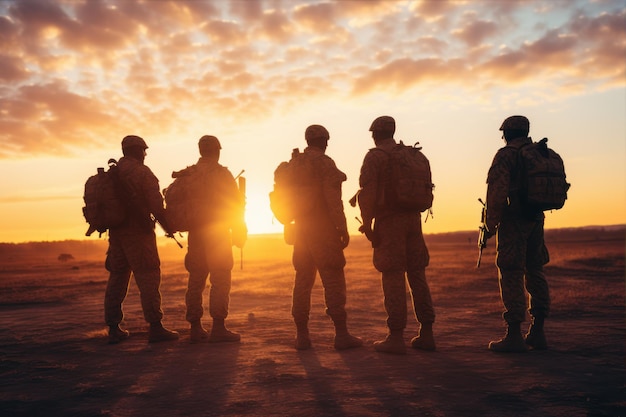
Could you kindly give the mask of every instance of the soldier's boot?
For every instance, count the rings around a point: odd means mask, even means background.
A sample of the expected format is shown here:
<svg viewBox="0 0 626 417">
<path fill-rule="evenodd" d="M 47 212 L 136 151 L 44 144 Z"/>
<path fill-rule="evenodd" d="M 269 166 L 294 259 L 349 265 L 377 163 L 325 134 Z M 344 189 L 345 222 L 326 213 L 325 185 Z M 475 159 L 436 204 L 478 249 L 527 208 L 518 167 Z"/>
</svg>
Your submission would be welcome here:
<svg viewBox="0 0 626 417">
<path fill-rule="evenodd" d="M 120 328 L 118 323 L 118 325 L 109 326 L 108 337 L 108 343 L 111 344 L 116 344 L 121 342 L 129 337 L 129 332 L 126 330 Z"/>
<path fill-rule="evenodd" d="M 205 341 L 209 338 L 209 334 L 203 327 L 200 320 L 190 322 L 190 343 L 199 343 Z"/>
<path fill-rule="evenodd" d="M 306 350 L 310 349 L 312 345 L 310 339 L 308 327 L 308 323 L 304 322 L 305 323 L 296 323 L 296 329 L 295 350 Z"/>
<path fill-rule="evenodd" d="M 426 322 L 421 324 L 421 326 L 419 334 L 411 340 L 411 344 L 412 348 L 430 351 L 435 351 L 436 347 L 433 332 L 433 322 Z"/>
<path fill-rule="evenodd" d="M 544 350 L 548 349 L 548 346 L 544 331 L 544 317 L 534 317 L 528 332 L 525 337 L 525 343 L 533 349 L 536 350 Z"/>
<path fill-rule="evenodd" d="M 360 347 L 363 345 L 363 340 L 359 338 L 352 335 L 348 332 L 347 326 L 345 320 L 344 320 L 334 322 L 335 327 L 334 348 L 337 350 L 343 350 Z"/>
<path fill-rule="evenodd" d="M 403 337 L 403 329 L 390 329 L 389 333 L 384 340 L 374 342 L 374 349 L 379 352 L 401 355 L 406 354 L 406 348 Z"/>
<path fill-rule="evenodd" d="M 158 322 L 150 323 L 149 331 L 149 335 L 148 339 L 149 343 L 154 343 L 168 341 L 178 340 L 179 336 L 178 332 L 169 330 L 164 327 L 160 321 Z"/>
<path fill-rule="evenodd" d="M 213 343 L 232 342 L 239 342 L 241 338 L 239 334 L 228 330 L 225 326 L 224 319 L 220 319 L 214 318 L 212 327 L 211 332 L 209 338 L 209 342 Z"/>
<path fill-rule="evenodd" d="M 491 351 L 507 353 L 516 353 L 527 352 L 528 349 L 521 333 L 519 321 L 518 323 L 508 323 L 507 331 L 505 337 L 498 341 L 491 341 L 488 346 Z"/>
</svg>

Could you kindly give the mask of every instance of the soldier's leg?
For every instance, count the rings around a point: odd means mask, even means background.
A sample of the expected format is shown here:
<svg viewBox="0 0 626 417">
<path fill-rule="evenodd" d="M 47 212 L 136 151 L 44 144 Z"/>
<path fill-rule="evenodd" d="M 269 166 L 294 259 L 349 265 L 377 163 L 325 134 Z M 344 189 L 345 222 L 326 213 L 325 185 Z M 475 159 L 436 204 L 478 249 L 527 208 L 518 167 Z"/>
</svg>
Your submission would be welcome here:
<svg viewBox="0 0 626 417">
<path fill-rule="evenodd" d="M 135 278 L 138 287 L 145 320 L 150 323 L 149 342 L 158 342 L 178 339 L 178 333 L 164 328 L 161 321 L 163 317 L 163 313 L 161 309 L 161 295 L 160 290 L 161 276 L 160 263 L 156 243 L 156 237 L 153 231 L 152 233 L 137 234 L 131 239 L 124 240 L 124 249 Z"/>
<path fill-rule="evenodd" d="M 393 216 L 379 221 L 375 225 L 376 233 L 380 240 L 379 245 L 374 249 L 373 258 L 374 265 L 382 274 L 382 286 L 384 298 L 384 306 L 387 313 L 387 325 L 390 331 L 385 339 L 374 343 L 374 347 L 377 351 L 396 354 L 406 354 L 406 347 L 404 343 L 403 335 L 407 319 L 406 282 L 405 272 L 407 268 L 406 251 L 406 239 L 407 233 L 405 220 L 398 216 Z"/>
<path fill-rule="evenodd" d="M 526 275 L 526 289 L 530 296 L 530 307 L 529 311 L 532 317 L 531 325 L 525 339 L 527 344 L 535 349 L 541 350 L 549 348 L 548 347 L 544 331 L 544 320 L 549 315 L 551 301 L 548 283 L 543 270 L 543 266 L 550 260 L 543 236 L 543 222 L 539 222 L 533 229 L 528 240 Z"/>
<path fill-rule="evenodd" d="M 520 329 L 520 325 L 525 319 L 527 300 L 524 287 L 525 264 L 526 254 L 526 239 L 521 231 L 520 225 L 512 221 L 507 222 L 503 221 L 499 227 L 496 238 L 496 264 L 499 270 L 499 283 L 501 298 L 505 309 L 503 317 L 507 324 L 507 331 L 504 337 L 498 341 L 489 342 L 489 349 L 498 352 L 525 352 L 526 348 Z"/>
<path fill-rule="evenodd" d="M 418 335 L 411 340 L 411 345 L 413 348 L 432 351 L 436 349 L 433 331 L 433 324 L 435 320 L 435 315 L 429 287 L 426 279 L 425 268 L 421 268 L 416 270 L 412 270 L 407 273 L 408 282 L 411 289 L 411 293 L 415 315 L 420 325 L 420 329 Z"/>
<path fill-rule="evenodd" d="M 292 260 L 295 271 L 295 277 L 292 295 L 292 307 L 291 311 L 297 331 L 297 333 L 295 345 L 296 349 L 303 350 L 311 347 L 308 329 L 308 323 L 311 304 L 311 294 L 316 275 L 316 268 L 311 255 L 304 243 L 295 242 Z"/>
<path fill-rule="evenodd" d="M 351 335 L 348 330 L 347 325 L 347 315 L 345 307 L 346 303 L 346 284 L 344 271 L 343 267 L 336 269 L 321 269 L 319 270 L 324 289 L 324 294 L 326 306 L 326 313 L 330 316 L 334 323 L 335 331 L 334 347 L 338 350 L 342 350 L 362 346 L 363 342 L 360 338 Z"/>
<path fill-rule="evenodd" d="M 426 272 L 425 270 L 429 263 L 429 254 L 421 230 L 421 224 L 418 216 L 411 221 L 412 231 L 407 239 L 406 253 L 407 265 L 407 279 L 411 291 L 414 310 L 418 323 L 433 323 L 435 320 L 435 315 L 431 293 L 426 277 Z"/>
<path fill-rule="evenodd" d="M 123 315 L 122 304 L 127 294 L 130 280 L 131 270 L 120 244 L 115 238 L 111 238 L 105 262 L 105 267 L 109 272 L 109 277 L 105 291 L 104 304 L 105 322 L 109 327 L 109 339 L 110 343 L 117 343 L 128 336 L 128 332 L 120 329 L 119 324 L 123 319 Z"/>
<path fill-rule="evenodd" d="M 213 319 L 213 323 L 209 340 L 211 342 L 238 342 L 240 339 L 240 335 L 227 329 L 225 325 L 225 320 L 228 315 L 229 307 L 229 298 L 231 286 L 231 269 L 226 270 L 220 270 L 210 271 L 210 277 L 209 312 Z"/>
<path fill-rule="evenodd" d="M 186 320 L 192 323 L 199 323 L 203 315 L 203 293 L 206 287 L 206 283 L 209 272 L 206 256 L 206 251 L 204 239 L 202 235 L 195 231 L 191 231 L 188 236 L 188 251 L 185 257 L 184 263 L 185 267 L 188 272 L 188 282 L 185 296 L 186 310 Z"/>
</svg>

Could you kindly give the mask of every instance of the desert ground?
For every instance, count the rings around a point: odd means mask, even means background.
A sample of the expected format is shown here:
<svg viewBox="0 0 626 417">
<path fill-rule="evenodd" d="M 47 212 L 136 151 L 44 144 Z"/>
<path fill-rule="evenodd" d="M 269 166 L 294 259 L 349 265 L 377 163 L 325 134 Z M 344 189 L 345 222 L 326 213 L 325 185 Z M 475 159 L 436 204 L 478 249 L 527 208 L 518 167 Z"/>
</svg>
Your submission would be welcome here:
<svg viewBox="0 0 626 417">
<path fill-rule="evenodd" d="M 107 276 L 103 266 L 107 240 L 0 244 L 0 415 L 5 416 L 478 416 L 626 416 L 625 373 L 625 228 L 617 227 L 548 230 L 546 238 L 552 259 L 546 269 L 554 304 L 546 329 L 550 350 L 516 354 L 496 354 L 487 349 L 488 342 L 504 335 L 492 240 L 484 253 L 481 269 L 476 269 L 476 232 L 426 235 L 432 261 L 427 271 L 437 314 L 436 328 L 437 352 L 410 350 L 405 357 L 374 352 L 371 344 L 386 334 L 380 275 L 372 268 L 370 243 L 356 235 L 346 251 L 349 326 L 352 333 L 365 339 L 365 347 L 339 352 L 333 349 L 333 326 L 324 311 L 323 292 L 319 279 L 314 290 L 311 319 L 313 350 L 297 351 L 293 348 L 294 328 L 290 315 L 293 274 L 289 248 L 279 236 L 251 236 L 242 255 L 236 250 L 228 327 L 242 335 L 241 344 L 189 344 L 184 302 L 187 276 L 182 264 L 185 251 L 168 242 L 161 245 L 164 324 L 180 332 L 180 341 L 154 344 L 147 343 L 147 327 L 143 319 L 136 285 L 132 281 L 126 302 L 124 326 L 132 336 L 119 345 L 108 345 L 103 320 L 103 299 Z M 409 306 L 410 317 L 406 335 L 407 344 L 418 328 Z M 211 327 L 207 312 L 204 324 Z"/>
</svg>

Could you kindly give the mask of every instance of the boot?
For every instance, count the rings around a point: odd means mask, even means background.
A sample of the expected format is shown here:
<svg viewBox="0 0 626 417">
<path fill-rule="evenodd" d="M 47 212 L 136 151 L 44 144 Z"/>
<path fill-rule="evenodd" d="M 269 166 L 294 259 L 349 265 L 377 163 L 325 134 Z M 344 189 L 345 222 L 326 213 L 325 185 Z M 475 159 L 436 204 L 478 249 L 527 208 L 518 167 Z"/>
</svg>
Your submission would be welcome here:
<svg viewBox="0 0 626 417">
<path fill-rule="evenodd" d="M 126 330 L 120 328 L 118 323 L 117 325 L 109 326 L 108 338 L 109 336 L 108 343 L 111 344 L 116 344 L 121 342 L 129 337 L 129 332 Z"/>
<path fill-rule="evenodd" d="M 508 323 L 507 331 L 504 338 L 498 341 L 491 341 L 489 344 L 489 349 L 495 352 L 518 353 L 525 352 L 528 350 L 523 337 L 522 337 L 520 329 L 520 322 L 516 323 Z"/>
<path fill-rule="evenodd" d="M 430 351 L 435 351 L 436 349 L 433 333 L 432 322 L 426 322 L 421 324 L 421 326 L 419 334 L 411 340 L 411 344 L 412 348 Z"/>
<path fill-rule="evenodd" d="M 401 355 L 406 354 L 406 348 L 403 337 L 403 329 L 390 329 L 389 333 L 384 340 L 374 342 L 374 349 L 379 352 Z"/>
<path fill-rule="evenodd" d="M 154 343 L 166 341 L 171 341 L 179 339 L 179 335 L 177 332 L 169 330 L 163 327 L 162 323 L 160 321 L 158 322 L 150 323 L 149 332 L 149 337 L 148 339 L 149 343 Z"/>
<path fill-rule="evenodd" d="M 344 350 L 359 347 L 363 345 L 363 342 L 360 338 L 353 336 L 348 332 L 346 322 L 344 321 L 335 322 L 335 329 L 334 348 L 337 350 Z"/>
<path fill-rule="evenodd" d="M 295 342 L 295 350 L 306 350 L 310 349 L 312 345 L 309 334 L 308 325 L 307 323 L 296 323 L 296 327 L 297 331 Z"/>
<path fill-rule="evenodd" d="M 531 325 L 528 332 L 525 337 L 525 343 L 533 349 L 536 350 L 544 350 L 548 349 L 547 341 L 545 337 L 544 328 L 544 317 L 534 317 Z"/>
<path fill-rule="evenodd" d="M 238 333 L 232 332 L 226 328 L 224 323 L 224 319 L 218 319 L 214 318 L 212 327 L 211 332 L 209 338 L 209 342 L 213 343 L 230 342 L 240 342 L 240 336 Z"/>
<path fill-rule="evenodd" d="M 205 341 L 209 338 L 209 334 L 203 327 L 200 320 L 189 323 L 191 324 L 190 331 L 190 343 L 199 343 Z"/>
</svg>

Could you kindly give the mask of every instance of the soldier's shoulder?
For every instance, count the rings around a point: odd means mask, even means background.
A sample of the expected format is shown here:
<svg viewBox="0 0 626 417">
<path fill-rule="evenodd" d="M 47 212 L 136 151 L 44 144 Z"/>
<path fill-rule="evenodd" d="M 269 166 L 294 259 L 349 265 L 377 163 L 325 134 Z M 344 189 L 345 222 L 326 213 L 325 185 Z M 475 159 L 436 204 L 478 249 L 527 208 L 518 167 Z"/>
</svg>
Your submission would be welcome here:
<svg viewBox="0 0 626 417">
<path fill-rule="evenodd" d="M 366 154 L 364 158 L 364 164 L 377 163 L 381 161 L 384 161 L 389 157 L 388 152 L 380 148 L 374 147 L 376 148 L 370 148 Z"/>
<path fill-rule="evenodd" d="M 494 159 L 507 159 L 513 157 L 517 154 L 518 150 L 518 149 L 512 146 L 507 145 L 499 149 L 496 153 Z"/>
</svg>

